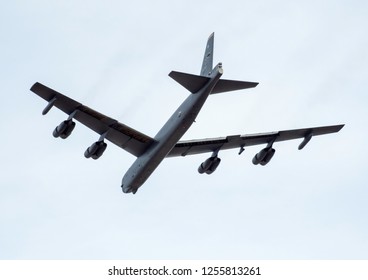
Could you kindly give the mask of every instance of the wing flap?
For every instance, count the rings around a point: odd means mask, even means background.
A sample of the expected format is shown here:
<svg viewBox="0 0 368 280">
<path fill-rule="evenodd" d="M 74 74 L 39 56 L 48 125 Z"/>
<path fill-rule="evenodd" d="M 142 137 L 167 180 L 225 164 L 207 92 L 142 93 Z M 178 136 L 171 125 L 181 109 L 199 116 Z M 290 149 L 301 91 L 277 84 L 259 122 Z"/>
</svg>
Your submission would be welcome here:
<svg viewBox="0 0 368 280">
<path fill-rule="evenodd" d="M 130 153 L 138 157 L 156 140 L 130 127 L 121 123 L 116 120 L 94 110 L 60 93 L 39 83 L 35 83 L 30 90 L 49 102 L 55 98 L 53 105 L 69 115 L 74 114 L 73 118 L 80 122 L 100 135 L 106 133 L 106 139 L 118 146 L 124 149 Z"/>
</svg>

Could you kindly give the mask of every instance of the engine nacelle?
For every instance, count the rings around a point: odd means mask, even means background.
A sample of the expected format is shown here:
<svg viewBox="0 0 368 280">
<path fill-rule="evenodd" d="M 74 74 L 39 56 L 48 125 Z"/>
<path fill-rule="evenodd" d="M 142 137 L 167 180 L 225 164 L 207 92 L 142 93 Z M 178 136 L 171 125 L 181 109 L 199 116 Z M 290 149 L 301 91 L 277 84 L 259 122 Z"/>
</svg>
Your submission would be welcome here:
<svg viewBox="0 0 368 280">
<path fill-rule="evenodd" d="M 210 175 L 211 174 L 216 170 L 219 165 L 221 161 L 221 159 L 217 157 L 213 160 L 211 167 L 210 165 L 210 167 L 206 172 L 206 174 Z"/>
<path fill-rule="evenodd" d="M 252 160 L 253 164 L 256 165 L 260 164 L 264 166 L 265 165 L 271 160 L 275 153 L 275 149 L 265 147 L 267 148 L 262 149 L 259 153 L 256 154 Z"/>
<path fill-rule="evenodd" d="M 61 121 L 60 125 L 55 128 L 53 132 L 53 135 L 55 138 L 60 137 L 63 139 L 67 138 L 71 134 L 74 129 L 76 124 L 71 120 L 66 120 L 62 122 Z"/>
<path fill-rule="evenodd" d="M 265 157 L 260 163 L 263 167 L 264 166 L 269 163 L 272 158 L 273 157 L 275 153 L 275 149 L 271 148 L 268 152 Z"/>
<path fill-rule="evenodd" d="M 88 147 L 84 154 L 85 157 L 88 158 L 92 157 L 92 158 L 96 160 L 97 159 L 103 154 L 106 149 L 107 145 L 104 141 L 99 141 L 94 143 L 89 147 Z"/>
<path fill-rule="evenodd" d="M 271 149 L 267 148 L 265 148 L 260 151 L 260 152 L 256 154 L 252 160 L 252 162 L 254 165 L 258 165 L 259 163 L 263 161 L 263 160 L 266 156 L 268 152 Z"/>
<path fill-rule="evenodd" d="M 207 160 L 200 164 L 200 166 L 198 168 L 198 172 L 201 174 L 205 173 L 210 167 L 212 164 L 212 159 L 213 161 L 212 157 L 208 158 Z"/>
<path fill-rule="evenodd" d="M 221 161 L 221 159 L 216 156 L 215 157 L 211 157 L 209 158 L 205 161 L 199 166 L 198 171 L 201 174 L 205 173 L 207 174 L 211 174 L 216 170 L 219 165 Z"/>
</svg>

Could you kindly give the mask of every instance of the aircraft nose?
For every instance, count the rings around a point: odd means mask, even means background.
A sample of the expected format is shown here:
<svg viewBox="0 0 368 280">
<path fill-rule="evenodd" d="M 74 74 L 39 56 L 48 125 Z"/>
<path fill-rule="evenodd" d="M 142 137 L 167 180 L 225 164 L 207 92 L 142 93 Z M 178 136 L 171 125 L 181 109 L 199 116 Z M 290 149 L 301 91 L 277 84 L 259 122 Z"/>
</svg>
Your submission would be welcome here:
<svg viewBox="0 0 368 280">
<path fill-rule="evenodd" d="M 137 191 L 137 189 L 135 189 L 132 187 L 127 186 L 125 185 L 121 185 L 122 191 L 125 193 L 131 193 L 135 194 Z"/>
<path fill-rule="evenodd" d="M 130 188 L 125 185 L 122 184 L 121 186 L 122 190 L 124 193 L 128 193 L 131 192 Z"/>
</svg>

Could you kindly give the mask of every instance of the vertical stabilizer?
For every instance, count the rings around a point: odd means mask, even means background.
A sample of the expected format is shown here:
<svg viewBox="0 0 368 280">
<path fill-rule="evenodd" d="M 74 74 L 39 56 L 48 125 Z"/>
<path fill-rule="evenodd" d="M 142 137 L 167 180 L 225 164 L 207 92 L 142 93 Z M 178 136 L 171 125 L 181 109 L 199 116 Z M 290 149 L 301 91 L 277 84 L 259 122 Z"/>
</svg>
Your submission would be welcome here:
<svg viewBox="0 0 368 280">
<path fill-rule="evenodd" d="M 209 37 L 207 43 L 204 55 L 202 66 L 200 74 L 202 76 L 208 76 L 212 70 L 213 68 L 213 57 L 214 39 L 214 33 L 212 33 Z"/>
</svg>

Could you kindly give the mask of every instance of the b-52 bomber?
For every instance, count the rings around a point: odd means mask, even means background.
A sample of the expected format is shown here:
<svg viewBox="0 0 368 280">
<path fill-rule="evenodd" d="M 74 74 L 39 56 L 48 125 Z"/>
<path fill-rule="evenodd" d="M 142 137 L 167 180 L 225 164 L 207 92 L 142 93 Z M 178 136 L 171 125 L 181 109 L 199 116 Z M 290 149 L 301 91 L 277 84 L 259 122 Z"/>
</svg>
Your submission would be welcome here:
<svg viewBox="0 0 368 280">
<path fill-rule="evenodd" d="M 339 125 L 307 128 L 266 133 L 240 135 L 184 141 L 179 141 L 195 120 L 205 102 L 210 95 L 231 91 L 257 87 L 258 83 L 252 82 L 220 79 L 223 73 L 222 63 L 219 63 L 213 68 L 214 32 L 208 39 L 200 73 L 197 75 L 173 71 L 169 73 L 170 77 L 187 89 L 190 93 L 186 100 L 182 103 L 164 125 L 153 138 L 94 110 L 62 94 L 37 82 L 32 86 L 30 90 L 46 100 L 48 104 L 43 111 L 44 115 L 54 106 L 66 113 L 69 117 L 58 125 L 53 132 L 53 137 L 67 138 L 72 132 L 75 127 L 74 119 L 80 122 L 100 135 L 99 139 L 86 149 L 84 154 L 86 158 L 98 159 L 104 152 L 107 145 L 104 140 L 109 141 L 130 153 L 137 158 L 123 177 L 121 186 L 124 193 L 136 193 L 163 160 L 167 157 L 185 156 L 203 153 L 212 153 L 210 157 L 200 164 L 198 169 L 199 173 L 212 174 L 219 165 L 221 160 L 218 155 L 221 150 L 237 148 L 240 155 L 247 146 L 263 144 L 267 146 L 256 154 L 252 160 L 253 164 L 263 166 L 269 163 L 275 153 L 273 146 L 275 142 L 302 138 L 299 149 L 303 148 L 314 136 L 338 132 L 345 125 Z"/>
</svg>

